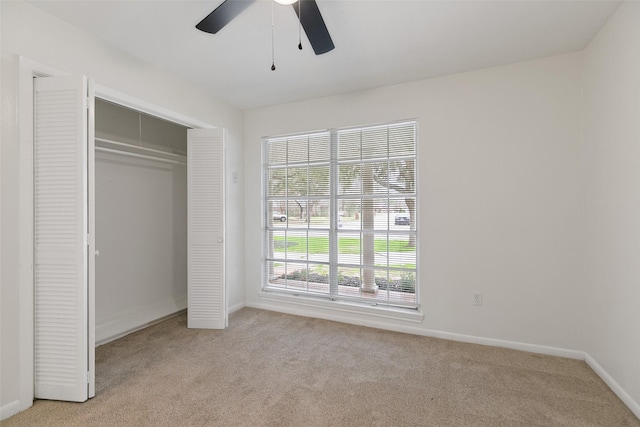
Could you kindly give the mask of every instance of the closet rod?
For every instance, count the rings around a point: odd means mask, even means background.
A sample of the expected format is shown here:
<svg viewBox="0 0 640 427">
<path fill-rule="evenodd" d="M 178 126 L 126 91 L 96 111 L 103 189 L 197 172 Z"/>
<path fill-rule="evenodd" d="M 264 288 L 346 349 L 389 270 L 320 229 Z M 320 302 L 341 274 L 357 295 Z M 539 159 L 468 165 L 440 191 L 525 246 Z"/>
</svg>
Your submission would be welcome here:
<svg viewBox="0 0 640 427">
<path fill-rule="evenodd" d="M 153 156 L 135 153 L 120 150 L 112 149 L 96 146 L 95 149 L 97 151 L 112 153 L 127 156 L 145 159 L 163 162 L 174 164 L 187 165 L 186 161 L 182 161 Z"/>
<path fill-rule="evenodd" d="M 152 153 L 156 153 L 172 157 L 179 160 L 186 159 L 186 156 L 177 154 L 145 147 L 120 142 L 103 138 L 96 137 L 93 139 L 97 142 L 101 142 L 118 146 L 129 148 L 135 148 L 135 149 Z"/>
</svg>

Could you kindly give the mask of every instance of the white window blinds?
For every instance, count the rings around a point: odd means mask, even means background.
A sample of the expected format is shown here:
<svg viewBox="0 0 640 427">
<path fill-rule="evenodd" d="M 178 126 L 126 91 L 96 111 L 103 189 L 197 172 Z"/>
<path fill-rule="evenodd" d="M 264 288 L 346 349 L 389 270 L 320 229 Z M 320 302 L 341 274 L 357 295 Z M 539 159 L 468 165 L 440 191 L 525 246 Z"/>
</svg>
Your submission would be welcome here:
<svg viewBox="0 0 640 427">
<path fill-rule="evenodd" d="M 286 137 L 264 139 L 265 225 L 266 291 L 277 291 L 378 304 L 414 308 L 418 307 L 416 258 L 417 252 L 416 123 L 412 121 L 385 125 L 334 130 Z"/>
</svg>

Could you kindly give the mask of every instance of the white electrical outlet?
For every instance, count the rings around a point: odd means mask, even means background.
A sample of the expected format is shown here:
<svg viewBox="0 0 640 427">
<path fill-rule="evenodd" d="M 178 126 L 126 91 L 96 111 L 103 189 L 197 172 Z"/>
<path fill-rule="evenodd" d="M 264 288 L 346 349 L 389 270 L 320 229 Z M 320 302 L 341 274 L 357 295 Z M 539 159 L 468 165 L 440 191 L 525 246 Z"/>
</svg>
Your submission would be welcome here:
<svg viewBox="0 0 640 427">
<path fill-rule="evenodd" d="M 480 292 L 474 292 L 473 295 L 473 301 L 472 299 L 473 305 L 479 306 L 482 306 L 483 304 L 483 294 Z"/>
</svg>

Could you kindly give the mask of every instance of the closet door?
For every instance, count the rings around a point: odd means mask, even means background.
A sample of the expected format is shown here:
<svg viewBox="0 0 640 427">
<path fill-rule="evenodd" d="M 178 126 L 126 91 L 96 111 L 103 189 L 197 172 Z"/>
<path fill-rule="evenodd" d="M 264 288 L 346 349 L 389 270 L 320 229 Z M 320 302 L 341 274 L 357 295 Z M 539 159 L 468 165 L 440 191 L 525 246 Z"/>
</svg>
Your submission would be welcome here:
<svg viewBox="0 0 640 427">
<path fill-rule="evenodd" d="M 86 77 L 52 77 L 34 79 L 35 104 L 34 113 L 34 265 L 35 331 L 35 398 L 82 402 L 95 394 L 94 384 L 93 261 L 93 171 L 91 167 L 93 160 L 92 88 Z"/>
<path fill-rule="evenodd" d="M 188 134 L 187 173 L 188 187 L 188 328 L 224 329 L 227 324 L 227 316 L 225 290 L 224 261 L 224 131 L 220 129 L 189 129 Z"/>
</svg>

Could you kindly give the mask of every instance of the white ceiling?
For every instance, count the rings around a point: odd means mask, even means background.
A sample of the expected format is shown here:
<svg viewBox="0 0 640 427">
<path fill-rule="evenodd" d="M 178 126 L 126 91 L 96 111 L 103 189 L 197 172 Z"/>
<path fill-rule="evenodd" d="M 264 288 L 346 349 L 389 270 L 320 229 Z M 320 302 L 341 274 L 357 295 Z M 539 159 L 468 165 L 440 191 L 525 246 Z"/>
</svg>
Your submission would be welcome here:
<svg viewBox="0 0 640 427">
<path fill-rule="evenodd" d="M 303 51 L 298 50 L 298 21 L 292 6 L 274 5 L 276 71 L 271 71 L 271 1 L 258 0 L 216 35 L 203 33 L 195 29 L 196 24 L 223 1 L 219 0 L 158 1 L 35 0 L 31 3 L 137 57 L 161 67 L 194 83 L 217 98 L 243 109 L 259 107 L 444 75 L 580 50 L 588 43 L 619 5 L 617 1 L 504 0 L 500 1 L 354 0 L 316 0 L 336 47 L 332 52 L 315 56 L 303 32 Z"/>
</svg>

